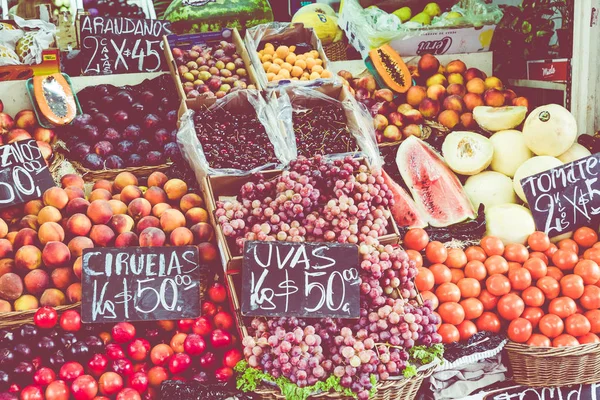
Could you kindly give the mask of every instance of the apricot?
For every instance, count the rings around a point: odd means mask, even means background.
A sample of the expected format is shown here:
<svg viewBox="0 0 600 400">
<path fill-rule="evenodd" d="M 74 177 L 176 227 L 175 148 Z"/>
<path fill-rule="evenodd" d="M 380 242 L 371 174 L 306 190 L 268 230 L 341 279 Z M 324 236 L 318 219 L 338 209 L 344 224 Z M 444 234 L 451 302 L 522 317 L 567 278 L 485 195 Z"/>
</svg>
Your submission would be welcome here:
<svg viewBox="0 0 600 400">
<path fill-rule="evenodd" d="M 92 188 L 92 191 L 98 189 L 104 189 L 112 193 L 113 191 L 113 185 L 110 181 L 101 179 L 95 182 Z"/>
<path fill-rule="evenodd" d="M 2 275 L 6 273 L 13 272 L 15 267 L 14 260 L 11 258 L 2 258 L 4 259 L 0 259 L 0 275 Z"/>
<path fill-rule="evenodd" d="M 143 198 L 137 198 L 130 202 L 128 206 L 128 214 L 136 221 L 146 216 L 150 215 L 152 207 L 149 201 Z"/>
<path fill-rule="evenodd" d="M 446 72 L 449 74 L 457 73 L 461 75 L 465 73 L 467 69 L 465 64 L 463 61 L 459 60 L 453 60 L 446 65 Z"/>
<path fill-rule="evenodd" d="M 411 110 L 409 110 L 405 113 L 404 114 L 406 121 L 409 124 L 415 124 L 419 125 L 423 123 L 425 121 L 424 120 L 423 116 L 419 110 L 415 109 Z"/>
<path fill-rule="evenodd" d="M 33 215 L 26 215 L 19 221 L 18 226 L 21 229 L 26 228 L 30 228 L 36 230 L 39 228 L 38 219 L 38 217 Z"/>
<path fill-rule="evenodd" d="M 116 214 L 110 219 L 109 225 L 114 231 L 117 234 L 130 231 L 132 230 L 135 224 L 134 220 L 128 215 L 124 214 Z"/>
<path fill-rule="evenodd" d="M 109 222 L 113 215 L 112 208 L 107 200 L 94 200 L 90 205 L 87 210 L 86 214 L 94 224 L 105 224 Z"/>
<path fill-rule="evenodd" d="M 480 78 L 473 78 L 473 79 L 467 82 L 466 86 L 467 92 L 476 94 L 481 95 L 485 92 L 485 85 L 484 81 Z"/>
<path fill-rule="evenodd" d="M 486 80 L 487 75 L 480 70 L 476 68 L 469 68 L 464 74 L 466 80 L 469 81 L 478 78 L 482 80 Z"/>
<path fill-rule="evenodd" d="M 21 279 L 18 274 L 12 273 L 8 273 L 0 276 L 0 298 L 6 300 L 11 301 L 15 300 L 21 296 L 23 292 L 23 283 Z"/>
<path fill-rule="evenodd" d="M 73 303 L 80 302 L 82 297 L 82 288 L 80 283 L 76 282 L 69 285 L 69 286 L 66 290 L 66 296 L 69 303 Z"/>
<path fill-rule="evenodd" d="M 438 122 L 447 128 L 451 129 L 455 127 L 460 121 L 460 116 L 457 111 L 451 110 L 444 110 L 439 114 L 438 118 Z"/>
<path fill-rule="evenodd" d="M 14 240 L 18 232 L 16 231 L 11 231 L 6 235 L 6 239 L 14 246 Z"/>
<path fill-rule="evenodd" d="M 460 115 L 461 125 L 466 129 L 471 130 L 475 130 L 478 126 L 476 121 L 475 121 L 472 113 L 464 113 Z"/>
<path fill-rule="evenodd" d="M 38 199 L 34 199 L 36 200 L 31 200 L 24 204 L 24 213 L 27 215 L 38 215 L 40 211 L 44 206 L 43 202 Z"/>
<path fill-rule="evenodd" d="M 14 311 L 20 311 L 33 310 L 39 308 L 38 300 L 35 296 L 28 294 L 23 295 L 14 301 Z"/>
<path fill-rule="evenodd" d="M 118 248 L 127 247 L 137 247 L 139 244 L 139 240 L 137 235 L 133 232 L 126 232 L 119 234 L 115 240 L 115 247 L 120 247 Z"/>
<path fill-rule="evenodd" d="M 30 228 L 24 228 L 19 231 L 15 237 L 13 247 L 14 249 L 18 249 L 26 245 L 35 245 L 39 244 L 38 233 L 34 230 Z M 2 244 L 1 246 L 2 240 L 0 240 L 0 259 L 2 256 Z"/>
<path fill-rule="evenodd" d="M 86 236 L 90 231 L 92 227 L 92 223 L 88 217 L 84 214 L 78 213 L 71 216 L 67 221 L 66 226 L 66 230 L 71 234 L 75 236 Z"/>
<path fill-rule="evenodd" d="M 30 245 L 25 245 L 18 250 L 15 254 L 15 265 L 17 269 L 24 270 L 32 270 L 36 269 L 40 267 L 42 263 L 42 253 L 36 246 Z"/>
<path fill-rule="evenodd" d="M 112 199 L 108 201 L 108 202 L 113 212 L 113 214 L 126 214 L 127 212 L 127 205 L 123 202 L 119 200 L 115 199 Z"/>
<path fill-rule="evenodd" d="M 173 209 L 168 209 L 163 212 L 160 218 L 160 224 L 163 231 L 167 233 L 171 232 L 177 228 L 186 226 L 186 217 L 179 210 Z"/>
<path fill-rule="evenodd" d="M 441 102 L 444 98 L 446 95 L 446 88 L 441 85 L 438 84 L 430 86 L 427 90 L 427 97 L 431 99 L 436 100 Z"/>
<path fill-rule="evenodd" d="M 61 306 L 66 304 L 66 299 L 64 293 L 58 289 L 54 288 L 49 288 L 44 291 L 41 296 L 39 302 L 41 306 L 47 306 L 54 307 Z"/>
<path fill-rule="evenodd" d="M 37 119 L 33 110 L 21 110 L 14 116 L 15 127 L 27 130 L 33 129 L 37 124 Z"/>
<path fill-rule="evenodd" d="M 423 117 L 431 119 L 435 117 L 439 114 L 440 109 L 440 105 L 439 101 L 426 98 L 421 103 L 419 106 L 419 110 Z"/>
<path fill-rule="evenodd" d="M 408 89 L 406 95 L 406 99 L 407 103 L 413 107 L 417 107 L 427 96 L 427 88 L 420 86 L 413 86 Z"/>
<path fill-rule="evenodd" d="M 517 96 L 515 92 L 513 90 L 509 89 L 505 89 L 503 92 L 503 94 L 505 98 L 505 104 L 508 105 L 512 105 L 513 101 Z"/>
<path fill-rule="evenodd" d="M 153 186 L 149 188 L 144 194 L 144 198 L 149 201 L 152 206 L 161 203 L 166 203 L 168 200 L 167 195 L 163 189 L 157 186 Z"/>
<path fill-rule="evenodd" d="M 480 95 L 473 93 L 467 93 L 463 98 L 466 108 L 469 111 L 473 111 L 474 108 L 479 106 L 483 106 L 484 104 L 482 97 Z"/>
<path fill-rule="evenodd" d="M 64 188 L 71 186 L 79 187 L 82 191 L 85 187 L 85 183 L 84 181 L 79 175 L 75 174 L 67 174 L 61 177 L 61 186 Z"/>
<path fill-rule="evenodd" d="M 404 114 L 408 111 L 414 109 L 411 105 L 407 103 L 402 103 L 404 104 L 400 104 L 397 108 L 396 111 L 402 114 Z"/>
<path fill-rule="evenodd" d="M 216 260 L 218 256 L 218 251 L 215 245 L 209 242 L 205 242 L 198 245 L 199 254 L 199 258 L 201 262 L 212 262 Z"/>
<path fill-rule="evenodd" d="M 407 125 L 402 131 L 402 134 L 404 138 L 409 138 L 407 137 L 414 136 L 420 138 L 422 135 L 422 130 L 420 125 L 413 124 L 409 124 L 411 125 Z"/>
<path fill-rule="evenodd" d="M 139 239 L 139 245 L 143 247 L 160 247 L 164 245 L 166 240 L 165 233 L 161 230 L 157 228 L 150 227 L 141 232 Z"/>
<path fill-rule="evenodd" d="M 439 73 L 434 75 L 427 79 L 426 84 L 427 87 L 440 84 L 438 85 L 446 86 L 448 82 L 446 78 L 443 74 Z"/>
<path fill-rule="evenodd" d="M 190 228 L 194 236 L 195 243 L 200 243 L 210 241 L 214 238 L 214 230 L 212 226 L 208 223 L 204 222 L 199 222 Z"/>
<path fill-rule="evenodd" d="M 64 230 L 61 225 L 55 222 L 46 222 L 39 227 L 38 233 L 38 237 L 41 244 L 44 245 L 51 241 L 58 241 L 63 242 L 65 235 Z"/>
<path fill-rule="evenodd" d="M 165 191 L 169 200 L 174 201 L 178 201 L 187 193 L 188 189 L 187 184 L 183 181 L 179 179 L 171 179 L 165 183 L 164 188 Z"/>
<path fill-rule="evenodd" d="M 113 230 L 106 225 L 100 224 L 98 225 L 94 225 L 90 233 L 90 237 L 96 246 L 105 247 L 109 246 L 116 236 Z"/>
<path fill-rule="evenodd" d="M 89 248 L 94 248 L 94 244 L 92 240 L 88 237 L 84 236 L 77 236 L 70 240 L 68 244 L 68 247 L 71 253 L 72 257 L 80 257 L 84 249 Z"/>
<path fill-rule="evenodd" d="M 514 99 L 513 100 L 512 105 L 515 106 L 522 106 L 527 107 L 528 111 L 530 109 L 529 106 L 529 102 L 527 98 L 525 97 L 518 97 Z"/>
<path fill-rule="evenodd" d="M 77 213 L 87 214 L 88 206 L 89 208 L 90 204 L 88 200 L 80 198 L 76 198 L 71 200 L 68 204 L 66 208 L 66 216 L 70 216 Z"/>
<path fill-rule="evenodd" d="M 67 204 L 69 200 L 67 193 L 62 188 L 56 187 L 52 187 L 44 192 L 43 197 L 43 201 L 46 206 L 53 206 L 60 210 L 62 210 Z"/>
<path fill-rule="evenodd" d="M 83 190 L 81 188 L 74 186 L 70 186 L 64 189 L 68 196 L 69 200 L 70 201 L 74 199 L 75 198 L 85 198 L 85 194 Z"/>
<path fill-rule="evenodd" d="M 464 78 L 462 74 L 457 73 L 453 73 L 448 75 L 447 80 L 449 84 L 458 84 L 463 85 L 464 83 Z"/>
<path fill-rule="evenodd" d="M 487 77 L 484 81 L 486 89 L 490 89 L 494 88 L 495 89 L 502 90 L 504 86 L 501 80 L 498 78 L 494 76 L 489 76 L 491 77 Z"/>
<path fill-rule="evenodd" d="M 119 200 L 126 204 L 128 204 L 134 199 L 142 197 L 143 194 L 141 190 L 136 186 L 132 185 L 128 185 L 121 191 Z"/>
<path fill-rule="evenodd" d="M 81 280 L 82 274 L 82 256 L 80 256 L 76 258 L 74 263 L 73 264 L 73 272 L 76 277 L 80 280 Z"/>
<path fill-rule="evenodd" d="M 446 110 L 453 110 L 459 113 L 459 114 L 463 112 L 466 108 L 464 103 L 461 97 L 457 95 L 451 95 L 444 100 L 442 107 Z"/>
<path fill-rule="evenodd" d="M 26 130 L 22 129 L 12 129 L 6 134 L 5 139 L 6 143 L 13 143 L 18 141 L 32 139 L 32 136 Z"/>
<path fill-rule="evenodd" d="M 138 185 L 138 181 L 135 175 L 129 172 L 122 172 L 117 175 L 113 183 L 113 188 L 115 192 L 120 193 L 122 189 L 129 185 Z"/>
<path fill-rule="evenodd" d="M 62 215 L 60 211 L 56 208 L 52 206 L 45 206 L 39 211 L 38 216 L 38 222 L 40 225 L 49 222 L 58 222 L 62 219 Z"/>
<path fill-rule="evenodd" d="M 467 92 L 465 86 L 461 84 L 450 84 L 447 88 L 446 90 L 448 95 L 457 95 L 462 98 Z"/>
<path fill-rule="evenodd" d="M 50 285 L 50 276 L 45 270 L 41 269 L 35 269 L 26 274 L 23 280 L 26 291 L 34 295 L 41 295 L 45 289 L 47 289 Z"/>
<path fill-rule="evenodd" d="M 165 185 L 164 184 L 168 181 L 168 178 L 164 173 L 156 171 L 149 175 L 148 179 L 147 180 L 148 187 L 152 187 L 155 186 L 161 188 Z"/>
<path fill-rule="evenodd" d="M 485 105 L 493 107 L 501 107 L 504 105 L 505 99 L 504 95 L 501 90 L 493 89 L 489 89 L 485 92 L 484 97 L 484 101 Z"/>
<path fill-rule="evenodd" d="M 187 211 L 185 215 L 187 222 L 191 225 L 201 222 L 207 222 L 209 221 L 209 217 L 208 212 L 204 209 L 199 207 L 195 207 Z"/>
<path fill-rule="evenodd" d="M 72 283 L 74 276 L 71 267 L 62 267 L 54 269 L 51 273 L 51 279 L 53 284 L 57 289 L 64 290 Z"/>
<path fill-rule="evenodd" d="M 156 228 L 160 228 L 160 222 L 159 218 L 152 216 L 146 216 L 139 220 L 136 226 L 136 230 L 138 234 L 140 233 L 147 228 L 152 227 Z"/>
<path fill-rule="evenodd" d="M 152 215 L 158 218 L 160 218 L 160 217 L 165 210 L 173 208 L 168 204 L 166 203 L 160 203 L 153 206 L 152 211 Z"/>
<path fill-rule="evenodd" d="M 11 303 L 5 300 L 0 300 L 0 313 L 9 312 L 13 311 L 12 310 L 12 308 Z"/>
<path fill-rule="evenodd" d="M 192 245 L 194 241 L 194 236 L 191 230 L 185 227 L 178 227 L 171 232 L 169 238 L 171 245 L 176 246 L 181 246 Z"/>
</svg>

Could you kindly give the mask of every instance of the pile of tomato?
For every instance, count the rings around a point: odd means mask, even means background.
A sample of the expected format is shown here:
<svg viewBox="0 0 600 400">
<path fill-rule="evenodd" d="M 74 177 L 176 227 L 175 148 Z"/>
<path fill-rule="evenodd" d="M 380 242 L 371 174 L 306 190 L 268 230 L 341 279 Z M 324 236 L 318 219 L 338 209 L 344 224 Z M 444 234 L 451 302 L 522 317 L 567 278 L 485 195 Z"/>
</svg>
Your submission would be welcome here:
<svg viewBox="0 0 600 400">
<path fill-rule="evenodd" d="M 404 245 L 411 259 L 416 262 L 419 270 L 416 280 L 416 285 L 424 299 L 431 301 L 442 322 L 437 329 L 445 344 L 467 339 L 479 331 L 505 332 L 511 341 L 537 346 L 558 347 L 600 342 L 600 244 L 597 233 L 592 228 L 582 227 L 575 231 L 571 238 L 561 240 L 554 244 L 544 232 L 535 232 L 528 238 L 527 245 L 513 243 L 505 245 L 500 239 L 490 236 L 484 237 L 478 246 L 471 246 L 465 249 L 447 248 L 441 242 L 431 241 L 423 229 L 410 229 L 404 237 Z"/>
</svg>

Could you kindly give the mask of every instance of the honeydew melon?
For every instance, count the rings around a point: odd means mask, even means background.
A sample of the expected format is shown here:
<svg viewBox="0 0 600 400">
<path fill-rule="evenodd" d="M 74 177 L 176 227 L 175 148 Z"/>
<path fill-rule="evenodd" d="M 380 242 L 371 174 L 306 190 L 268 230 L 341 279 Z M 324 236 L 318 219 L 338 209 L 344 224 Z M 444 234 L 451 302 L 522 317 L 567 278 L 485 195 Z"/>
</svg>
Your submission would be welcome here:
<svg viewBox="0 0 600 400">
<path fill-rule="evenodd" d="M 494 171 L 485 171 L 468 178 L 464 186 L 465 191 L 469 197 L 476 210 L 480 204 L 484 204 L 486 210 L 495 205 L 506 204 L 513 204 L 517 202 L 517 197 L 514 191 L 512 179 L 505 175 Z"/>
<path fill-rule="evenodd" d="M 525 207 L 515 204 L 504 204 L 502 205 L 495 205 L 486 210 L 485 214 L 486 218 L 486 235 L 497 237 L 502 240 L 503 244 L 516 243 L 525 244 L 529 236 L 536 230 L 534 220 L 530 211 Z"/>
<path fill-rule="evenodd" d="M 525 143 L 524 137 L 521 132 L 516 130 L 506 130 L 497 132 L 489 138 L 494 148 L 494 152 L 490 168 L 494 171 L 499 172 L 509 177 L 513 177 L 519 166 L 532 157 L 532 153 Z"/>
<path fill-rule="evenodd" d="M 575 118 L 568 110 L 561 106 L 556 104 L 550 104 L 539 107 L 532 111 L 525 121 L 523 128 L 523 133 L 526 145 L 536 154 L 556 157 L 564 153 L 572 146 L 576 139 L 577 135 L 577 126 Z"/>
<path fill-rule="evenodd" d="M 488 138 L 476 133 L 465 131 L 455 131 L 447 135 L 442 146 L 442 152 L 445 160 L 448 165 L 454 172 L 464 175 L 474 175 L 486 169 L 492 161 L 494 149 L 492 144 Z"/>
<path fill-rule="evenodd" d="M 523 163 L 516 171 L 513 180 L 513 187 L 515 192 L 523 202 L 528 203 L 520 181 L 525 178 L 553 168 L 555 168 L 563 164 L 559 159 L 549 156 L 535 156 Z"/>
<path fill-rule="evenodd" d="M 473 116 L 475 120 L 482 128 L 492 132 L 513 129 L 521 124 L 525 118 L 527 113 L 527 107 L 521 106 L 489 107 L 490 106 L 479 106 L 474 108 L 473 112 Z"/>
<path fill-rule="evenodd" d="M 591 152 L 586 148 L 578 143 L 574 143 L 566 152 L 556 157 L 560 160 L 565 164 L 583 158 L 590 156 Z"/>
</svg>

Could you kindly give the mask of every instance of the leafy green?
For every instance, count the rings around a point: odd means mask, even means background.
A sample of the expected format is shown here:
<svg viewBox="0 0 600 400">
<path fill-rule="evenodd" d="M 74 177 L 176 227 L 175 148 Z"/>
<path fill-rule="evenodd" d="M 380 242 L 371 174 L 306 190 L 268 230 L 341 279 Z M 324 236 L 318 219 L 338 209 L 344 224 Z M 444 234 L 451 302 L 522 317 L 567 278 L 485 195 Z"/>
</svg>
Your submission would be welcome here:
<svg viewBox="0 0 600 400">
<path fill-rule="evenodd" d="M 425 365 L 430 363 L 437 359 L 443 360 L 444 346 L 441 344 L 435 344 L 431 346 L 415 346 L 409 349 L 409 353 L 411 360 L 415 360 L 420 362 L 420 364 Z"/>
<path fill-rule="evenodd" d="M 414 376 L 417 374 L 417 370 L 416 366 L 411 364 L 407 362 L 407 364 L 405 370 L 403 371 L 403 375 L 405 378 L 409 378 Z"/>
</svg>

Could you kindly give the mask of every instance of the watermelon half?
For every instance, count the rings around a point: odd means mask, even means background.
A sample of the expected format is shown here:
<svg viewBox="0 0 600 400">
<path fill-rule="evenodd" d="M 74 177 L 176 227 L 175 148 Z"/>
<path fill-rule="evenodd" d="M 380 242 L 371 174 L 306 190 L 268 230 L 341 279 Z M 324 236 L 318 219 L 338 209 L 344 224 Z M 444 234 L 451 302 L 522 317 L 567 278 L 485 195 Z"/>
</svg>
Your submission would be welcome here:
<svg viewBox="0 0 600 400">
<path fill-rule="evenodd" d="M 393 194 L 394 203 L 390 208 L 393 217 L 399 227 L 416 228 L 423 228 L 427 226 L 427 223 L 421 214 L 414 201 L 406 191 L 388 175 L 386 171 L 382 170 L 384 181 Z"/>
</svg>

